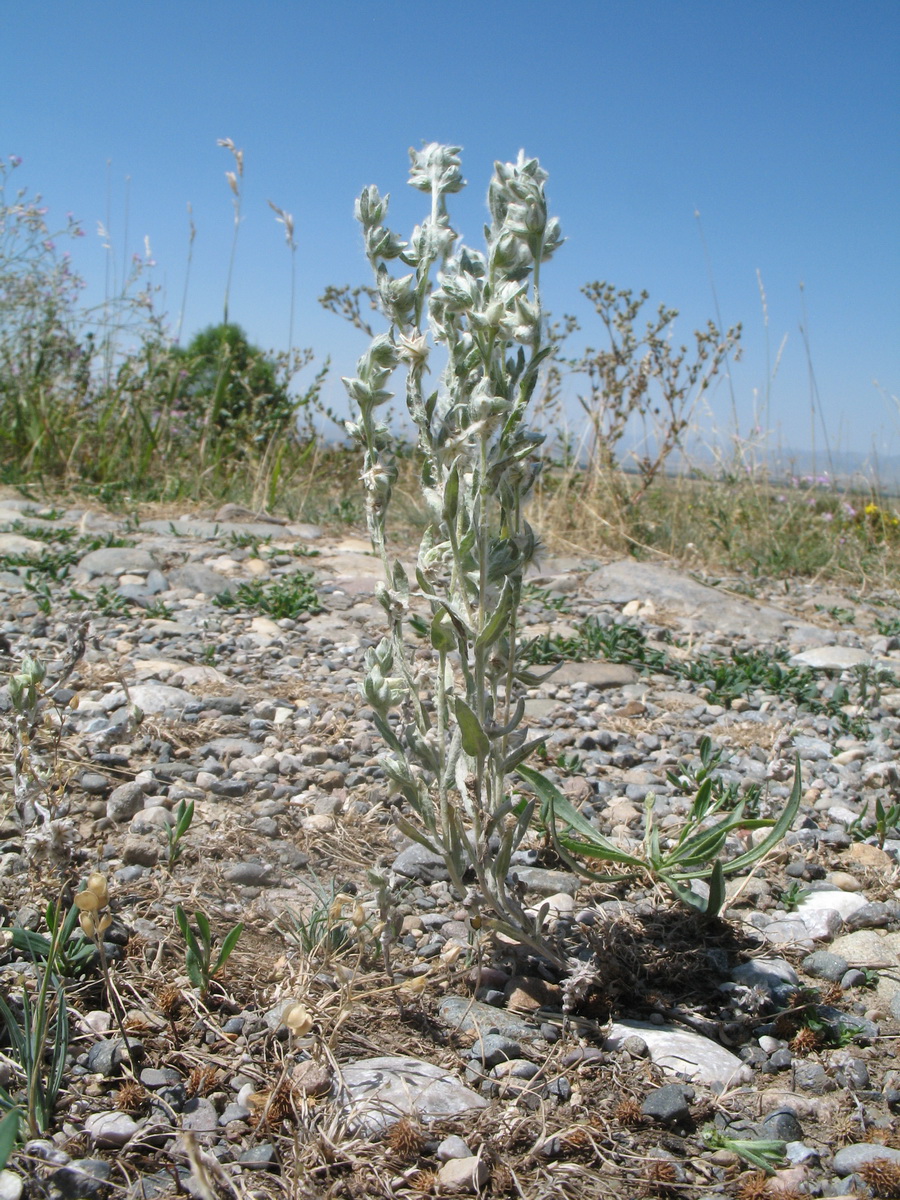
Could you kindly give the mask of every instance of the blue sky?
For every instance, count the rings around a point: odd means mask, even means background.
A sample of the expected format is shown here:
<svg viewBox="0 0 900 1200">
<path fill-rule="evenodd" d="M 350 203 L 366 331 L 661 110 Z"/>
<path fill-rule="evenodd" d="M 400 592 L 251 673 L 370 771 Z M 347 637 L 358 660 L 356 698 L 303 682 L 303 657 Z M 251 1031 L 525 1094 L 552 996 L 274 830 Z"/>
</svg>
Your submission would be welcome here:
<svg viewBox="0 0 900 1200">
<path fill-rule="evenodd" d="M 545 303 L 557 314 L 574 311 L 584 327 L 570 347 L 601 343 L 599 321 L 578 293 L 580 285 L 600 278 L 679 309 L 678 340 L 717 313 L 724 324 L 744 323 L 744 360 L 732 369 L 736 409 L 744 433 L 767 389 L 767 341 L 756 272 L 768 295 L 768 361 L 788 337 L 768 398 L 773 445 L 810 447 L 810 382 L 800 326 L 804 312 L 819 399 L 817 444 L 860 453 L 900 454 L 900 412 L 883 393 L 900 395 L 900 5 L 894 0 L 753 0 L 655 0 L 455 1 L 335 0 L 328 5 L 297 0 L 157 0 L 0 6 L 0 37 L 5 45 L 0 154 L 23 157 L 17 178 L 43 194 L 53 217 L 73 211 L 88 231 L 75 262 L 100 296 L 107 263 L 96 222 L 108 222 L 118 266 L 149 239 L 172 324 L 178 317 L 186 268 L 189 201 L 197 231 L 184 334 L 221 319 L 233 214 L 225 173 L 233 164 L 216 139 L 230 137 L 245 153 L 244 203 L 229 313 L 265 348 L 287 344 L 290 262 L 268 199 L 294 214 L 298 247 L 298 298 L 295 341 L 333 359 L 327 398 L 343 405 L 340 375 L 351 373 L 364 339 L 316 303 L 326 284 L 370 282 L 352 207 L 361 186 L 374 182 L 393 195 L 392 224 L 404 234 L 421 215 L 421 196 L 405 186 L 408 147 L 432 140 L 460 144 L 469 186 L 450 209 L 457 229 L 478 246 L 491 164 L 524 148 L 550 171 L 548 194 L 568 240 L 543 276 Z M 730 392 L 717 389 L 707 423 L 725 438 L 732 427 Z"/>
</svg>

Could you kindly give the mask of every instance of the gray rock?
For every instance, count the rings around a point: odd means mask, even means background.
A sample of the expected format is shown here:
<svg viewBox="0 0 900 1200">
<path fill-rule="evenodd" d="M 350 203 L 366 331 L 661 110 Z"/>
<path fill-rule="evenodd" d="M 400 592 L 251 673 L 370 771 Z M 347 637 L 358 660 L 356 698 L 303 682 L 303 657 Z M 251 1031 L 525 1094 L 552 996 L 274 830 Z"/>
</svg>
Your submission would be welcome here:
<svg viewBox="0 0 900 1200">
<path fill-rule="evenodd" d="M 471 1049 L 471 1057 L 478 1060 L 486 1067 L 491 1068 L 504 1061 L 521 1057 L 521 1045 L 516 1040 L 497 1034 L 488 1034 L 478 1039 Z"/>
<path fill-rule="evenodd" d="M 211 1101 L 204 1097 L 194 1097 L 185 1103 L 182 1115 L 182 1129 L 201 1134 L 212 1134 L 218 1129 L 218 1115 Z"/>
<path fill-rule="evenodd" d="M 552 675 L 553 683 L 557 685 L 583 682 L 598 690 L 624 687 L 637 681 L 639 677 L 635 669 L 625 664 L 618 664 L 601 661 L 587 661 L 583 662 L 565 662 Z"/>
<path fill-rule="evenodd" d="M 0 1200 L 19 1200 L 23 1193 L 24 1182 L 21 1176 L 12 1170 L 2 1169 L 0 1172 Z"/>
<path fill-rule="evenodd" d="M 101 1159 L 79 1159 L 51 1173 L 50 1182 L 58 1191 L 63 1200 L 93 1200 L 107 1194 L 107 1184 L 111 1175 L 111 1168 L 109 1163 Z"/>
<path fill-rule="evenodd" d="M 847 960 L 841 956 L 832 952 L 824 950 L 818 950 L 807 956 L 802 963 L 804 971 L 811 976 L 824 979 L 830 982 L 838 982 L 848 969 Z"/>
<path fill-rule="evenodd" d="M 454 1158 L 463 1158 L 470 1157 L 472 1153 L 468 1145 L 458 1135 L 450 1135 L 441 1141 L 436 1150 L 436 1156 L 440 1162 L 444 1162 Z"/>
<path fill-rule="evenodd" d="M 242 1152 L 238 1160 L 242 1166 L 252 1169 L 261 1169 L 266 1167 L 273 1161 L 275 1154 L 273 1145 L 267 1141 L 255 1145 Z"/>
<path fill-rule="evenodd" d="M 406 1115 L 424 1121 L 450 1117 L 485 1107 L 487 1101 L 440 1067 L 414 1058 L 395 1056 L 385 1056 L 352 1061 L 341 1065 L 341 1080 L 339 1093 L 350 1132 L 370 1135 L 381 1131 Z"/>
<path fill-rule="evenodd" d="M 139 1130 L 141 1126 L 128 1114 L 116 1111 L 92 1113 L 85 1119 L 85 1131 L 93 1142 L 100 1148 L 120 1148 L 126 1145 Z"/>
<path fill-rule="evenodd" d="M 734 968 L 731 973 L 731 979 L 735 982 L 747 987 L 762 987 L 770 991 L 785 985 L 799 986 L 799 976 L 791 964 L 782 958 L 763 957 L 751 960 Z"/>
<path fill-rule="evenodd" d="M 170 588 L 183 588 L 196 594 L 201 593 L 210 598 L 236 590 L 237 584 L 211 568 L 198 563 L 191 563 L 167 572 Z"/>
<path fill-rule="evenodd" d="M 573 896 L 582 882 L 576 875 L 566 872 L 530 866 L 516 866 L 511 870 L 525 886 L 527 890 L 542 896 L 551 896 L 561 893 Z"/>
<path fill-rule="evenodd" d="M 443 858 L 422 845 L 414 842 L 399 853 L 392 864 L 392 871 L 406 878 L 418 879 L 426 883 L 449 880 L 450 876 L 444 864 Z"/>
<path fill-rule="evenodd" d="M 749 634 L 758 638 L 781 638 L 792 628 L 796 636 L 824 641 L 828 634 L 817 627 L 800 623 L 788 613 L 774 607 L 739 599 L 712 587 L 704 585 L 668 567 L 626 559 L 607 564 L 587 577 L 586 586 L 609 601 L 623 604 L 633 600 L 651 600 L 689 618 L 696 628 L 743 636 Z"/>
<path fill-rule="evenodd" d="M 690 1102 L 694 1096 L 694 1088 L 686 1088 L 682 1085 L 673 1083 L 655 1089 L 647 1095 L 641 1106 L 641 1113 L 667 1125 L 686 1124 L 690 1119 Z"/>
<path fill-rule="evenodd" d="M 90 1073 L 99 1074 L 107 1078 L 111 1078 L 122 1064 L 129 1061 L 129 1053 L 123 1038 L 103 1039 L 96 1042 L 89 1049 L 87 1059 L 87 1068 Z M 129 1038 L 128 1043 L 134 1056 L 139 1059 L 145 1055 L 144 1047 L 137 1038 Z"/>
<path fill-rule="evenodd" d="M 106 806 L 107 817 L 119 824 L 129 821 L 144 808 L 145 792 L 143 786 L 135 782 L 129 782 L 120 785 L 113 790 L 107 799 Z"/>
<path fill-rule="evenodd" d="M 900 1150 L 874 1143 L 857 1143 L 840 1148 L 834 1155 L 833 1168 L 838 1175 L 845 1176 L 855 1172 L 865 1165 L 880 1159 L 885 1160 L 900 1168 Z"/>
<path fill-rule="evenodd" d="M 447 1193 L 469 1193 L 480 1192 L 490 1179 L 490 1167 L 479 1155 L 447 1159 L 438 1170 L 438 1179 L 442 1192 L 446 1187 Z"/>
<path fill-rule="evenodd" d="M 818 1095 L 835 1090 L 836 1084 L 827 1074 L 824 1067 L 818 1063 L 800 1060 L 794 1063 L 794 1083 L 796 1088 Z"/>
<path fill-rule="evenodd" d="M 803 1137 L 803 1130 L 795 1112 L 789 1108 L 783 1108 L 768 1114 L 760 1124 L 759 1129 L 759 1134 L 762 1139 L 773 1139 L 788 1142 L 801 1142 Z"/>
<path fill-rule="evenodd" d="M 475 1031 L 483 1037 L 496 1033 L 511 1039 L 535 1040 L 541 1036 L 539 1028 L 518 1015 L 466 997 L 450 995 L 444 998 L 439 1005 L 440 1018 L 448 1027 L 464 1032 Z"/>
<path fill-rule="evenodd" d="M 195 697 L 185 690 L 160 683 L 150 682 L 130 687 L 127 696 L 124 691 L 112 692 L 104 702 L 110 710 L 126 706 L 136 706 L 146 715 L 161 713 L 168 709 L 181 710 L 194 702 Z"/>
<path fill-rule="evenodd" d="M 224 877 L 227 882 L 245 886 L 265 887 L 274 885 L 277 881 L 277 874 L 275 869 L 271 864 L 255 862 L 242 862 L 225 869 Z"/>
<path fill-rule="evenodd" d="M 106 575 L 115 576 L 136 572 L 148 572 L 157 567 L 157 563 L 149 552 L 138 547 L 113 547 L 97 549 L 88 553 L 77 563 L 79 573 L 83 573 L 89 578 Z"/>
</svg>

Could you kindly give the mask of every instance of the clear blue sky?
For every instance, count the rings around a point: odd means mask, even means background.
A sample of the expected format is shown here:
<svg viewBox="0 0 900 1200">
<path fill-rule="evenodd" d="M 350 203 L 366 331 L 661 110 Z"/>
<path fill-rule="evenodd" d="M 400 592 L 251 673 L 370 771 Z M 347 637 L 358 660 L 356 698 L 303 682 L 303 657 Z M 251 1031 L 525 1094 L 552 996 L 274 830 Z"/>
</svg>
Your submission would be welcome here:
<svg viewBox="0 0 900 1200">
<path fill-rule="evenodd" d="M 339 375 L 351 373 L 365 340 L 316 304 L 326 284 L 370 282 L 352 207 L 361 186 L 374 182 L 395 196 L 394 225 L 404 234 L 421 214 L 421 197 L 406 186 L 407 148 L 431 140 L 461 144 L 468 187 L 450 211 L 469 242 L 479 244 L 484 197 L 494 158 L 512 159 L 522 146 L 550 171 L 549 196 L 568 240 L 545 273 L 545 300 L 554 313 L 575 312 L 583 322 L 580 344 L 600 342 L 599 323 L 579 295 L 580 284 L 602 278 L 680 309 L 679 339 L 716 314 L 710 271 L 723 324 L 744 322 L 745 359 L 732 373 L 742 426 L 766 388 L 766 339 L 756 275 L 759 270 L 768 296 L 770 357 L 788 339 L 771 394 L 769 425 L 783 444 L 803 448 L 810 444 L 810 390 L 800 324 L 802 282 L 813 367 L 832 449 L 900 454 L 900 414 L 874 385 L 900 395 L 900 3 L 896 0 L 734 0 L 419 1 L 173 0 L 25 4 L 1 0 L 0 37 L 5 48 L 0 153 L 23 156 L 17 178 L 43 193 L 54 217 L 73 211 L 88 231 L 75 260 L 98 294 L 106 267 L 96 222 L 108 219 L 119 265 L 149 237 L 173 326 L 180 307 L 187 257 L 189 201 L 197 232 L 184 335 L 221 318 L 232 223 L 231 199 L 224 173 L 233 164 L 216 139 L 230 137 L 245 153 L 245 196 L 230 313 L 264 347 L 287 344 L 290 260 L 267 199 L 295 215 L 300 285 L 295 340 L 333 358 L 328 398 L 344 404 Z M 727 431 L 732 403 L 726 388 L 713 397 L 716 421 Z"/>
</svg>

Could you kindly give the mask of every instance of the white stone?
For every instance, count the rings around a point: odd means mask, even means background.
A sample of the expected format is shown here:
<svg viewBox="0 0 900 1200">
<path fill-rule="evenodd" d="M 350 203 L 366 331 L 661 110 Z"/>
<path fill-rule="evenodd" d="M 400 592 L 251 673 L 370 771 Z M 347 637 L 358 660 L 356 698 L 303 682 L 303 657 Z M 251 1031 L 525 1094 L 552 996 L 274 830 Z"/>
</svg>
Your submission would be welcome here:
<svg viewBox="0 0 900 1200">
<path fill-rule="evenodd" d="M 140 1127 L 127 1113 L 109 1111 L 92 1114 L 85 1119 L 85 1130 L 90 1138 L 98 1147 L 117 1148 L 124 1146 L 138 1131 Z"/>
<path fill-rule="evenodd" d="M 0 1200 L 19 1200 L 23 1193 L 23 1178 L 9 1169 L 4 1169 L 0 1171 Z"/>
<path fill-rule="evenodd" d="M 0 533 L 0 555 L 29 555 L 40 556 L 45 547 L 41 541 L 12 533 Z"/>
<path fill-rule="evenodd" d="M 814 647 L 794 655 L 790 658 L 791 665 L 800 665 L 823 670 L 845 670 L 861 664 L 869 664 L 873 661 L 871 655 L 863 649 L 835 645 Z"/>
<path fill-rule="evenodd" d="M 807 913 L 825 909 L 831 909 L 838 912 L 842 918 L 848 917 L 867 903 L 865 896 L 858 893 L 835 889 L 811 891 L 797 904 L 796 912 L 805 920 Z"/>
<path fill-rule="evenodd" d="M 168 708 L 179 709 L 194 701 L 195 697 L 182 689 L 159 683 L 136 684 L 129 688 L 128 696 L 123 690 L 111 693 L 103 699 L 104 706 L 109 712 L 126 704 L 137 706 L 146 715 L 159 713 Z"/>
<path fill-rule="evenodd" d="M 369 1134 L 378 1133 L 406 1115 L 424 1121 L 454 1116 L 471 1110 L 485 1108 L 488 1102 L 477 1093 L 463 1085 L 443 1068 L 421 1060 L 399 1056 L 382 1056 L 341 1064 L 340 1093 L 345 1103 L 345 1112 L 351 1132 Z"/>
<path fill-rule="evenodd" d="M 604 1045 L 606 1049 L 615 1050 L 621 1047 L 625 1039 L 636 1034 L 646 1042 L 652 1062 L 670 1073 L 705 1084 L 720 1084 L 724 1086 L 751 1081 L 752 1071 L 738 1057 L 716 1043 L 696 1033 L 669 1026 L 659 1026 L 646 1022 L 629 1020 L 613 1023 Z"/>
<path fill-rule="evenodd" d="M 441 1185 L 455 1192 L 476 1192 L 486 1185 L 490 1176 L 490 1168 L 478 1155 L 464 1158 L 452 1158 L 443 1163 L 438 1172 L 438 1179 Z"/>
</svg>

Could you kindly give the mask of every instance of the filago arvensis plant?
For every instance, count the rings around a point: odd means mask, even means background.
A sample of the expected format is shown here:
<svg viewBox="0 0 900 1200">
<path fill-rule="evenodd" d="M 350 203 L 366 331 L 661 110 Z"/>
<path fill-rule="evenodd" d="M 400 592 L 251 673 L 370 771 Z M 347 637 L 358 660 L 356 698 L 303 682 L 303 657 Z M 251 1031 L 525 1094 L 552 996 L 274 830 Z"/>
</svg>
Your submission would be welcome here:
<svg viewBox="0 0 900 1200">
<path fill-rule="evenodd" d="M 458 148 L 433 143 L 411 153 L 410 184 L 430 197 L 430 211 L 406 242 L 385 225 L 389 199 L 369 185 L 355 204 L 389 331 L 374 338 L 346 386 L 359 414 L 347 427 L 362 449 L 368 530 L 386 575 L 376 594 L 388 618 L 389 635 L 367 653 L 363 689 L 386 747 L 382 766 L 421 824 L 397 817 L 403 831 L 442 856 L 453 883 L 478 925 L 481 919 L 556 959 L 523 907 L 521 894 L 507 882 L 512 855 L 527 831 L 535 806 L 511 795 L 509 777 L 543 739 L 525 740 L 523 687 L 536 682 L 517 656 L 517 619 L 523 576 L 538 547 L 522 508 L 538 473 L 535 450 L 543 439 L 524 422 L 542 362 L 547 355 L 540 303 L 540 268 L 563 242 L 558 221 L 548 216 L 544 170 L 521 152 L 516 163 L 496 163 L 487 198 L 490 215 L 483 253 L 460 244 L 446 211 L 446 198 L 464 187 Z M 376 411 L 393 397 L 388 384 L 397 368 L 405 374 L 407 410 L 415 425 L 423 464 L 421 482 L 431 521 L 419 547 L 414 581 L 388 548 L 387 517 L 397 473 L 391 432 Z M 434 391 L 425 386 L 434 345 L 447 354 Z M 428 602 L 431 623 L 417 622 L 409 604 L 413 593 Z"/>
</svg>

